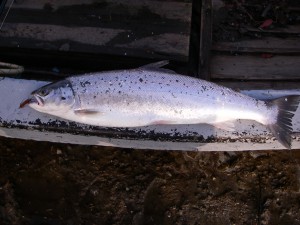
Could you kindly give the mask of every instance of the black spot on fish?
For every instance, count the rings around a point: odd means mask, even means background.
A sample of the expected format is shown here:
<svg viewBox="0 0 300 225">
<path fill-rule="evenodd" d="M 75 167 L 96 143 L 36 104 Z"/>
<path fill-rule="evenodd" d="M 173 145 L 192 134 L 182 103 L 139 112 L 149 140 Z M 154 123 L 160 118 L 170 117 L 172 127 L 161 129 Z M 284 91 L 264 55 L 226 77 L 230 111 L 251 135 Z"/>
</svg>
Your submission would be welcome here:
<svg viewBox="0 0 300 225">
<path fill-rule="evenodd" d="M 143 82 L 143 79 L 141 78 L 138 80 L 141 82 Z"/>
<path fill-rule="evenodd" d="M 80 82 L 80 85 L 83 87 L 87 87 L 85 86 L 92 84 L 88 81 L 84 81 L 86 82 Z"/>
<path fill-rule="evenodd" d="M 65 97 L 61 97 L 61 100 L 66 100 L 66 98 Z"/>
<path fill-rule="evenodd" d="M 94 100 L 96 97 L 97 96 L 93 96 Z"/>
<path fill-rule="evenodd" d="M 176 82 L 179 82 L 179 80 L 176 80 Z"/>
</svg>

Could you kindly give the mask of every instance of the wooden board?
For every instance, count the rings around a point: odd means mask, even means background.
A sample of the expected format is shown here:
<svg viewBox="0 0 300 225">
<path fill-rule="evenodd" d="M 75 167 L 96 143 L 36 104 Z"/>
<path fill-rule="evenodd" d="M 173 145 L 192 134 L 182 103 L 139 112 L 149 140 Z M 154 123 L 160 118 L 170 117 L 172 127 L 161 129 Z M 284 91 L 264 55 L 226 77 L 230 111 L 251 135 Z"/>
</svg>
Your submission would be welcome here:
<svg viewBox="0 0 300 225">
<path fill-rule="evenodd" d="M 285 34 L 298 35 L 300 32 L 300 25 L 290 25 L 286 27 L 278 27 L 275 29 L 262 29 L 251 27 L 246 27 L 247 30 L 251 32 L 263 33 L 274 34 Z"/>
<path fill-rule="evenodd" d="M 229 2 L 218 0 L 213 0 L 214 8 L 214 41 L 212 46 L 213 56 L 211 62 L 211 77 L 215 79 L 252 81 L 273 80 L 278 80 L 283 81 L 300 80 L 300 26 L 297 21 L 294 22 L 290 21 L 282 25 L 280 21 L 272 17 L 274 24 L 263 29 L 258 27 L 262 22 L 266 20 L 265 16 L 259 16 L 258 12 L 263 13 L 263 9 L 265 9 L 266 5 L 262 5 L 257 1 L 233 1 L 231 6 Z M 292 15 L 291 11 L 298 10 L 299 2 L 288 1 L 284 7 L 289 16 Z"/>
<path fill-rule="evenodd" d="M 260 55 L 250 56 L 239 55 L 235 56 L 229 55 L 215 55 L 212 57 L 211 64 L 212 78 L 219 79 L 230 79 L 245 80 L 249 79 L 256 80 L 271 80 L 275 79 L 282 80 L 291 80 L 300 79 L 300 56 L 275 56 L 271 58 L 264 58 Z"/>
<path fill-rule="evenodd" d="M 199 77 L 203 79 L 208 80 L 210 79 L 210 64 L 212 37 L 212 0 L 202 0 L 200 30 L 200 36 L 199 57 Z"/>
<path fill-rule="evenodd" d="M 244 40 L 233 42 L 217 42 L 213 44 L 212 49 L 216 51 L 239 52 L 247 52 L 254 53 L 252 52 L 265 53 L 300 53 L 300 37 L 288 38 L 265 37 L 264 37 L 260 39 L 254 39 Z"/>
<path fill-rule="evenodd" d="M 70 1 L 28 0 L 26 1 L 16 1 L 12 8 L 0 33 L 0 47 L 10 47 L 43 49 L 60 51 L 96 53 L 139 57 L 148 58 L 168 58 L 183 61 L 187 61 L 188 54 L 191 10 L 192 5 L 190 1 L 158 1 L 153 0 L 137 1 L 133 0 L 121 1 L 116 0 L 104 1 L 90 0 L 86 1 L 82 0 Z"/>
</svg>

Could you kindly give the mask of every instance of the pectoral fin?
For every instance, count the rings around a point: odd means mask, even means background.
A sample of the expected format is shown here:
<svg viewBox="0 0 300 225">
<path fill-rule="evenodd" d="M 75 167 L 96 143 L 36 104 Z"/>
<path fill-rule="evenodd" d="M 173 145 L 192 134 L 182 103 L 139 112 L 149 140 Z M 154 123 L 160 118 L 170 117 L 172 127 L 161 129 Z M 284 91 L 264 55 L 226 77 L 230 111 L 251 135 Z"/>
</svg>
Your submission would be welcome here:
<svg viewBox="0 0 300 225">
<path fill-rule="evenodd" d="M 83 115 L 94 115 L 101 114 L 99 115 L 103 114 L 103 113 L 94 109 L 80 109 L 73 111 L 76 113 L 74 114 Z"/>
</svg>

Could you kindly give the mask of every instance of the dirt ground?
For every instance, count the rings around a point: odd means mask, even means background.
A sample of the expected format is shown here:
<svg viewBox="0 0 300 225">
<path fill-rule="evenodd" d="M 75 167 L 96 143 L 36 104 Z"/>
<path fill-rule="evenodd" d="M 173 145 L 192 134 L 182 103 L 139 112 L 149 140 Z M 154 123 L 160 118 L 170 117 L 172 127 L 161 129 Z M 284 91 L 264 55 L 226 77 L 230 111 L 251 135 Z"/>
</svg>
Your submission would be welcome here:
<svg viewBox="0 0 300 225">
<path fill-rule="evenodd" d="M 284 151 L 242 152 L 206 152 L 154 151 L 119 149 L 104 147 L 71 145 L 0 138 L 0 218 L 1 224 L 59 225 L 64 224 L 131 224 L 135 225 L 158 224 L 173 225 L 219 224 L 270 224 L 300 224 L 300 150 Z"/>
</svg>

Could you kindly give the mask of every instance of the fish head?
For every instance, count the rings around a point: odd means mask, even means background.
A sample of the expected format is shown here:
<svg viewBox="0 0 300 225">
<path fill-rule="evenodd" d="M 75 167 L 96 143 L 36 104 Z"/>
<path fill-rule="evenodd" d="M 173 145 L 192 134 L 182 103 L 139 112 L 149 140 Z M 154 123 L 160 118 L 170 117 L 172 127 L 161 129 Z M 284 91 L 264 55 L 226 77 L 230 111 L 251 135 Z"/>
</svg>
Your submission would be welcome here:
<svg viewBox="0 0 300 225">
<path fill-rule="evenodd" d="M 38 111 L 50 114 L 56 111 L 64 111 L 68 110 L 72 107 L 75 102 L 75 96 L 70 82 L 66 80 L 62 80 L 57 82 L 51 83 L 40 88 L 36 90 L 31 93 L 31 98 L 24 101 L 20 104 L 20 108 L 22 108 L 28 104 L 32 108 Z"/>
</svg>

